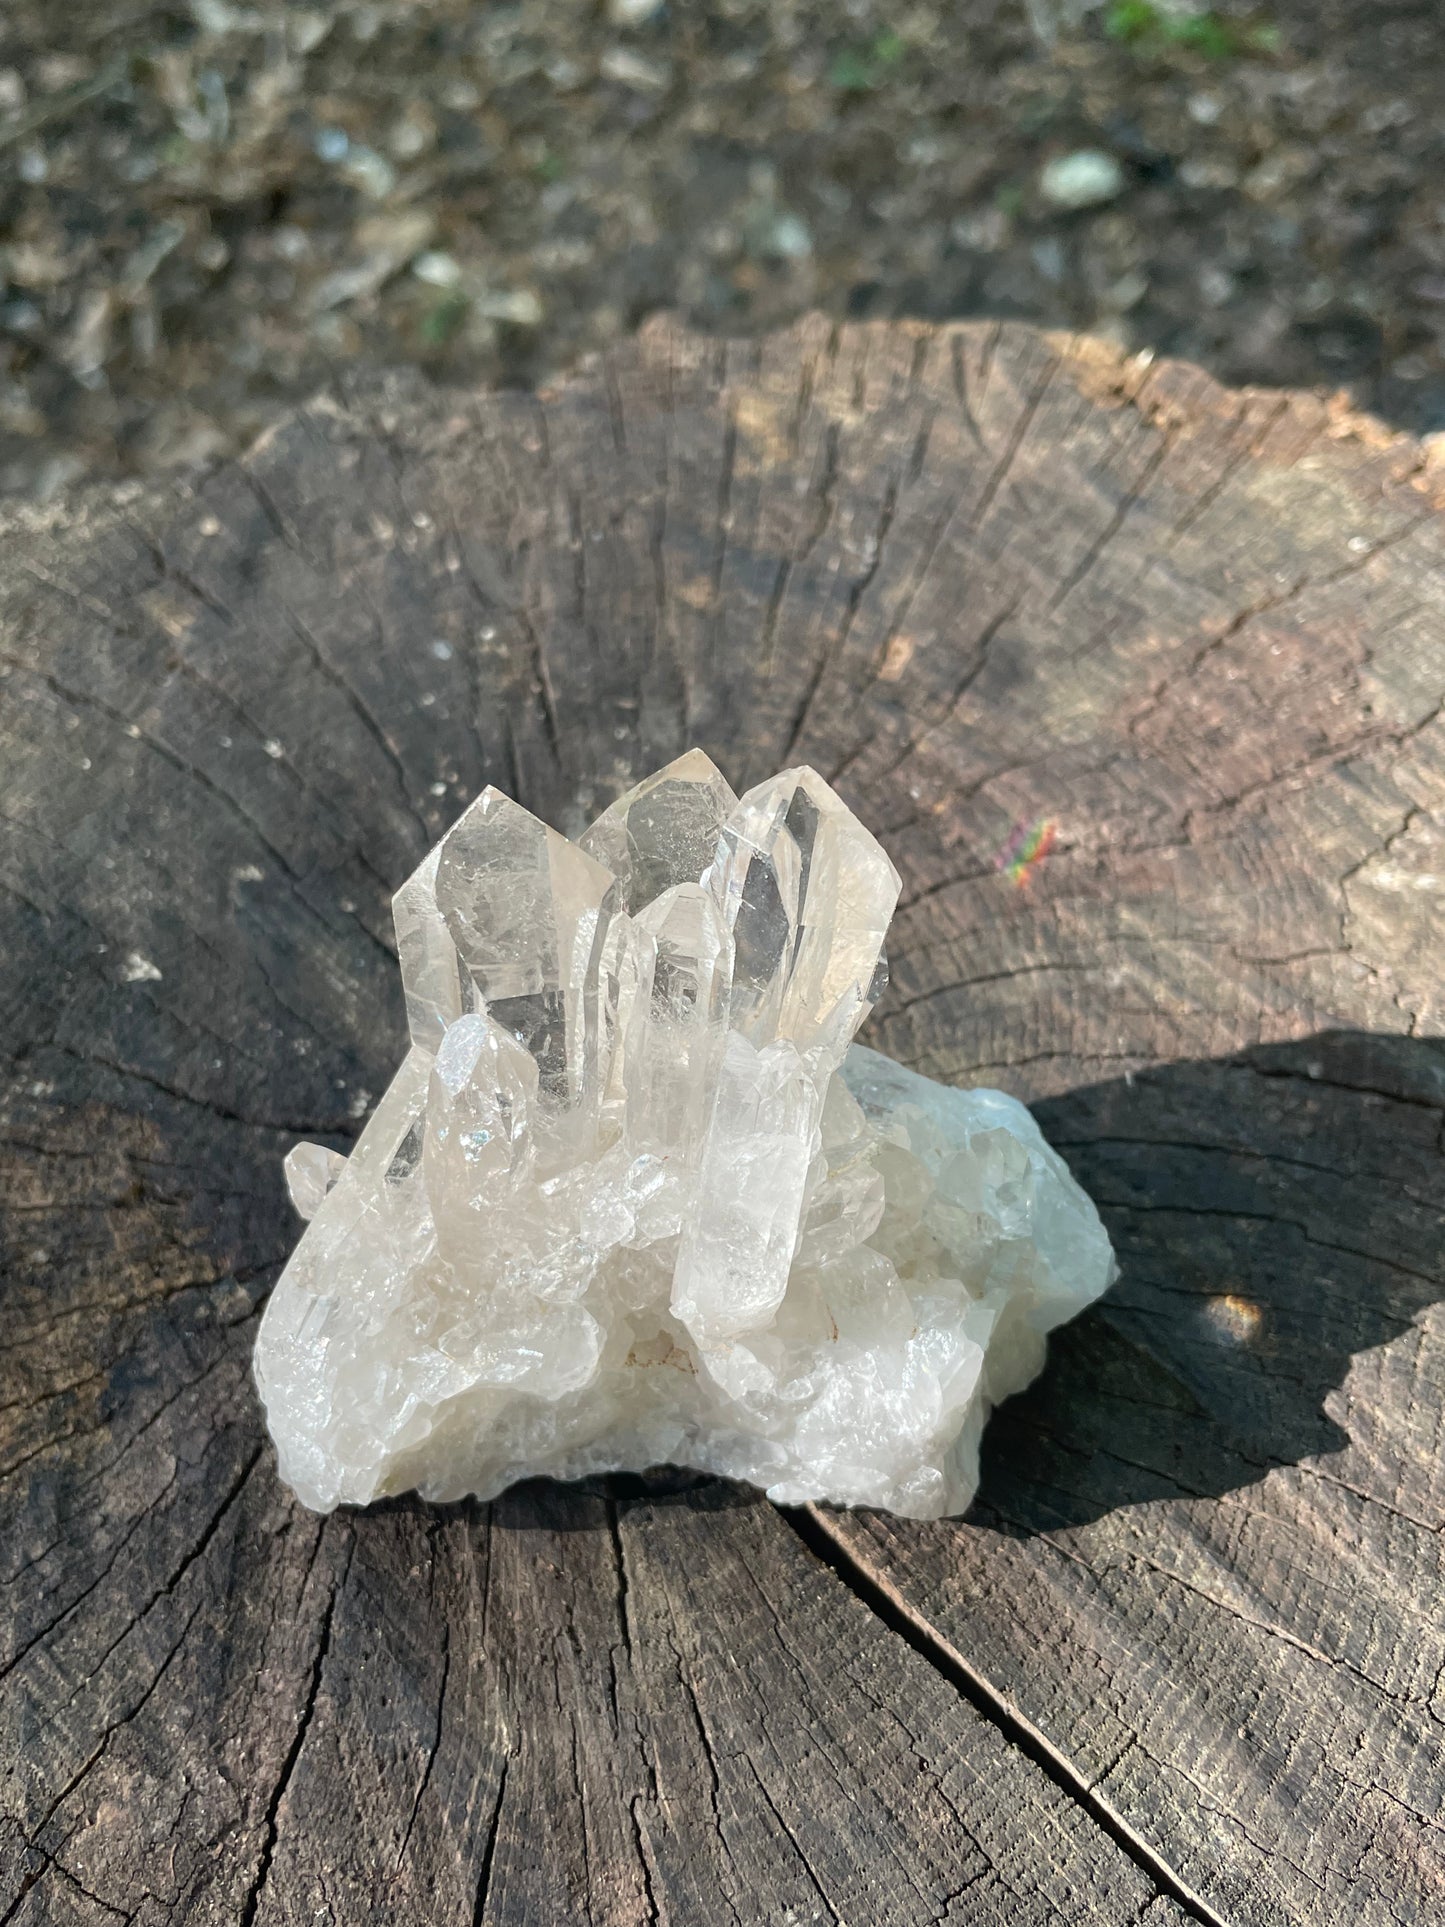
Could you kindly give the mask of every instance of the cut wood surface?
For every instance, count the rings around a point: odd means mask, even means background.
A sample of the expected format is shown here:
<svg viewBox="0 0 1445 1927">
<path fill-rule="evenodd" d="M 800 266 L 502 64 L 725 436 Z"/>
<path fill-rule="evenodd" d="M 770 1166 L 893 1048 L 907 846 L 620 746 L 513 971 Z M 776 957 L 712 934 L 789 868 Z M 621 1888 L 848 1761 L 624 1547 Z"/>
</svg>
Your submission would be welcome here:
<svg viewBox="0 0 1445 1927">
<path fill-rule="evenodd" d="M 0 578 L 0 1927 L 397 1922 L 696 1927 L 1438 1923 L 1445 1911 L 1445 470 L 1419 445 L 1314 396 L 1226 392 L 1196 370 L 1006 326 L 834 328 L 817 321 L 761 343 L 721 346 L 661 325 L 542 397 L 441 395 L 398 377 L 323 399 L 213 476 L 8 511 Z M 320 1520 L 279 1486 L 248 1372 L 258 1310 L 296 1237 L 280 1160 L 298 1134 L 346 1145 L 398 1062 L 404 1027 L 387 898 L 475 791 L 494 781 L 570 834 L 631 781 L 699 742 L 740 788 L 795 760 L 815 764 L 885 841 L 905 880 L 873 1043 L 933 1076 L 1022 1094 L 1103 1208 L 1123 1265 L 1116 1289 L 1055 1341 L 1045 1377 L 992 1421 L 979 1503 L 963 1522 L 773 1508 L 755 1493 L 682 1474 L 519 1488 L 492 1506 L 386 1505 Z"/>
</svg>

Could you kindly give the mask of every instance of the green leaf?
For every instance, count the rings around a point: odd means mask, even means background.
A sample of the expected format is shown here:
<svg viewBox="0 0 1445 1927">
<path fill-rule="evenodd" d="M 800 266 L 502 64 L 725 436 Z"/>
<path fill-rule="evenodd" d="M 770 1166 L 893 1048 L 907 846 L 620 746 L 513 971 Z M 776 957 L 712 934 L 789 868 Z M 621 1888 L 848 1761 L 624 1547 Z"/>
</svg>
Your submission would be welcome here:
<svg viewBox="0 0 1445 1927">
<path fill-rule="evenodd" d="M 441 295 L 421 319 L 420 333 L 425 345 L 432 347 L 442 347 L 456 334 L 466 317 L 469 305 L 467 297 L 456 290 L 449 290 Z"/>
<path fill-rule="evenodd" d="M 855 49 L 841 51 L 833 57 L 828 74 L 829 84 L 837 90 L 847 92 L 865 92 L 871 90 L 875 83 L 873 68 L 865 55 Z"/>
<path fill-rule="evenodd" d="M 1105 15 L 1104 30 L 1109 37 L 1128 42 L 1139 40 L 1159 31 L 1162 23 L 1159 11 L 1152 0 L 1113 0 Z"/>
<path fill-rule="evenodd" d="M 1178 44 L 1201 52 L 1209 59 L 1227 59 L 1238 50 L 1238 41 L 1233 27 L 1211 12 L 1170 22 L 1167 29 L 1168 37 Z"/>
<path fill-rule="evenodd" d="M 1267 22 L 1248 27 L 1209 11 L 1184 14 L 1163 10 L 1155 0 L 1112 0 L 1104 16 L 1104 33 L 1127 44 L 1158 50 L 1170 46 L 1191 50 L 1213 60 L 1223 60 L 1251 53 L 1277 53 L 1282 42 L 1278 28 Z"/>
</svg>

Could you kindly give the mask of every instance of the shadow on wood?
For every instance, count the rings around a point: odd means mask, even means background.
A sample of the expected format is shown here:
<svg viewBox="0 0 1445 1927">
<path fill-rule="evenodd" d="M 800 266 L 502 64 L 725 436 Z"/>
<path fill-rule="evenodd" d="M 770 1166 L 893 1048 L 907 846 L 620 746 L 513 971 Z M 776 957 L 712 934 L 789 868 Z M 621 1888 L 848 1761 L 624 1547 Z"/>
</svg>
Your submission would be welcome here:
<svg viewBox="0 0 1445 1927">
<path fill-rule="evenodd" d="M 1337 1419 L 1352 1370 L 1368 1370 L 1365 1354 L 1408 1331 L 1424 1310 L 1442 1300 L 1439 1159 L 1445 1144 L 1445 1047 L 1437 1040 L 1332 1032 L 1216 1062 L 1170 1064 L 1068 1093 L 1036 1106 L 1045 1130 L 1100 1206 L 1121 1262 L 1121 1278 L 1102 1302 L 1052 1340 L 1049 1367 L 1032 1389 L 1000 1409 L 986 1436 L 979 1513 L 1014 1531 L 1079 1524 L 1113 1509 L 1163 1497 L 1212 1497 L 1257 1483 L 1270 1469 L 1338 1451 L 1349 1438 Z"/>
</svg>

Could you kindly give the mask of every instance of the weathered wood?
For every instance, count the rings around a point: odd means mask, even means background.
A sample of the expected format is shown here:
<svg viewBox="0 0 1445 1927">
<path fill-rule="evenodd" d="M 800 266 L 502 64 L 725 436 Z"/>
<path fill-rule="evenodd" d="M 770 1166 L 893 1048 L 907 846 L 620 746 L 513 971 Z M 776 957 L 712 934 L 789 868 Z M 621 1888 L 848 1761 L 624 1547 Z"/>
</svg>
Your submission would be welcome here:
<svg viewBox="0 0 1445 1927">
<path fill-rule="evenodd" d="M 0 576 L 0 1259 L 6 1318 L 0 1345 L 0 1922 L 762 1922 L 1427 1922 L 1445 1905 L 1442 1800 L 1445 1048 L 1445 591 L 1441 477 L 1416 446 L 1307 396 L 1229 395 L 1193 370 L 997 327 L 831 330 L 817 322 L 764 343 L 723 349 L 662 328 L 542 399 L 435 397 L 400 383 L 320 404 L 190 492 L 136 490 L 11 515 Z M 884 835 L 906 881 L 875 1042 L 937 1076 L 998 1082 L 1029 1097 L 1107 1211 L 1125 1268 L 1116 1292 L 1061 1339 L 1041 1385 L 995 1419 L 976 1513 L 937 1527 L 825 1512 L 787 1519 L 750 1494 L 685 1479 L 519 1490 L 493 1508 L 396 1505 L 318 1522 L 277 1487 L 246 1373 L 256 1312 L 294 1236 L 278 1160 L 299 1131 L 346 1141 L 396 1062 L 402 1023 L 386 896 L 467 797 L 491 779 L 566 828 L 693 740 L 744 784 L 795 757 L 814 761 Z M 1057 839 L 1021 885 L 997 864 L 1014 826 L 1050 819 Z"/>
</svg>

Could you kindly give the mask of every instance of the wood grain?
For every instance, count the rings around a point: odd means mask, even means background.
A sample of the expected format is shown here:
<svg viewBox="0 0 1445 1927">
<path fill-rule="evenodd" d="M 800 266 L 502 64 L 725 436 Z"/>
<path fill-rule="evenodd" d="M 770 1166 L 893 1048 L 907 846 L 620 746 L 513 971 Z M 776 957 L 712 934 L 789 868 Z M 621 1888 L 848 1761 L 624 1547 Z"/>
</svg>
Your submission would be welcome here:
<svg viewBox="0 0 1445 1927">
<path fill-rule="evenodd" d="M 1197 371 L 1007 327 L 833 329 L 812 321 L 766 342 L 724 347 L 661 326 L 543 397 L 438 395 L 397 377 L 322 398 L 235 465 L 182 487 L 121 489 L 9 515 L 0 578 L 0 1587 L 0 1923 L 327 1922 L 847 1923 L 1432 1921 L 1444 1911 L 1441 1574 L 1445 1136 L 1445 478 L 1420 447 L 1317 397 L 1225 392 Z M 806 758 L 881 832 L 905 879 L 875 1043 L 931 1074 L 1019 1091 L 1104 1206 L 1124 1264 L 1117 1290 L 1057 1342 L 1046 1378 L 994 1420 L 976 1512 L 935 1527 L 824 1511 L 784 1517 L 749 1493 L 672 1475 L 587 1488 L 523 1487 L 492 1508 L 397 1505 L 317 1521 L 278 1487 L 247 1374 L 256 1313 L 294 1237 L 279 1160 L 298 1133 L 346 1144 L 397 1062 L 402 1028 L 387 895 L 472 794 L 493 780 L 570 832 L 631 779 L 699 741 L 739 785 Z M 1015 831 L 1051 824 L 1052 847 L 1017 881 L 1000 863 Z"/>
</svg>

